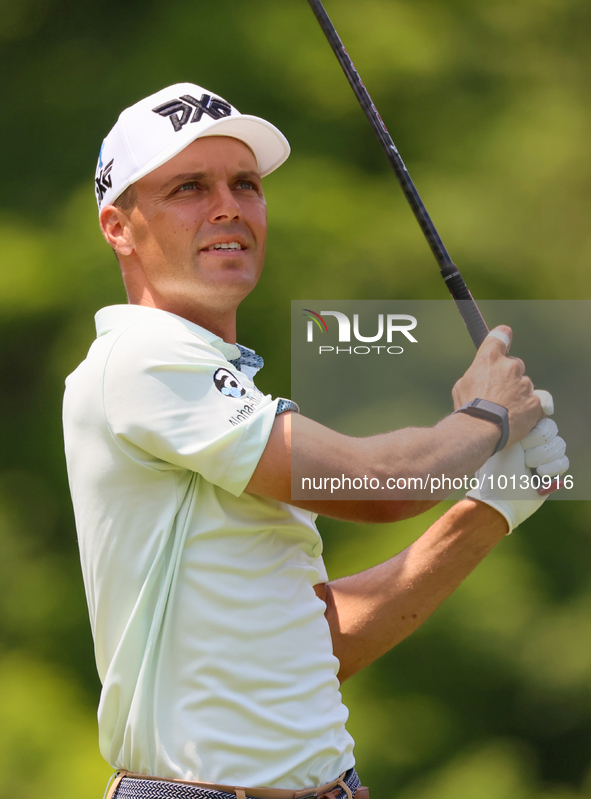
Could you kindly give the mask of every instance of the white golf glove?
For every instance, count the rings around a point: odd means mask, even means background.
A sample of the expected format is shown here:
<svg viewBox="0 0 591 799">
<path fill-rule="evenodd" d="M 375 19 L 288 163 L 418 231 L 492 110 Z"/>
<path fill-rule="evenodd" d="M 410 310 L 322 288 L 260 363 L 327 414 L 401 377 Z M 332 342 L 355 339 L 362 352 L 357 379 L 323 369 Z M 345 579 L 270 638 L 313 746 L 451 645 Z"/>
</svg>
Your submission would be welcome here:
<svg viewBox="0 0 591 799">
<path fill-rule="evenodd" d="M 479 482 L 479 487 L 468 492 L 466 496 L 484 502 L 499 511 L 507 521 L 509 526 L 508 534 L 523 521 L 535 512 L 543 504 L 550 492 L 543 495 L 539 494 L 537 489 L 531 487 L 532 477 L 530 469 L 535 468 L 538 475 L 554 477 L 563 473 L 569 468 L 569 461 L 565 454 L 566 444 L 557 434 L 558 430 L 556 423 L 548 418 L 542 418 L 523 440 L 493 455 L 475 475 Z M 500 488 L 498 483 L 507 487 Z"/>
</svg>

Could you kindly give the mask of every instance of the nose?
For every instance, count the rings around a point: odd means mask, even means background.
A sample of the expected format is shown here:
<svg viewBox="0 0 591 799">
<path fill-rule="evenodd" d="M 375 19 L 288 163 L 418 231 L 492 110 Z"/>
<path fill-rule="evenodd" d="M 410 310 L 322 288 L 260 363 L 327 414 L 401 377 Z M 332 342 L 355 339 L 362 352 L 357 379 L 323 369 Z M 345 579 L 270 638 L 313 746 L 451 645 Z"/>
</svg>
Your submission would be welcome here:
<svg viewBox="0 0 591 799">
<path fill-rule="evenodd" d="M 240 206 L 230 187 L 224 181 L 216 184 L 213 192 L 209 217 L 209 222 L 225 222 L 241 219 L 241 211 Z"/>
</svg>

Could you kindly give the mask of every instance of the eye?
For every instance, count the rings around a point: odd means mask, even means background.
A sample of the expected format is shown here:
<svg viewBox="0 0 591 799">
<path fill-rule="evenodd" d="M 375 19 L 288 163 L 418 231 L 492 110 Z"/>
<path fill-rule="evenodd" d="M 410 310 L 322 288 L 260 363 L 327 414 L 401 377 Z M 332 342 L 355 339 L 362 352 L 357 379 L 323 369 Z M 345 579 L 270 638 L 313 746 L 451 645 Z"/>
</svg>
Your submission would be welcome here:
<svg viewBox="0 0 591 799">
<path fill-rule="evenodd" d="M 178 188 L 178 192 L 195 190 L 199 186 L 194 182 L 188 182 L 183 184 Z"/>
<path fill-rule="evenodd" d="M 237 184 L 237 189 L 248 190 L 257 190 L 255 183 L 249 180 L 240 180 Z"/>
</svg>

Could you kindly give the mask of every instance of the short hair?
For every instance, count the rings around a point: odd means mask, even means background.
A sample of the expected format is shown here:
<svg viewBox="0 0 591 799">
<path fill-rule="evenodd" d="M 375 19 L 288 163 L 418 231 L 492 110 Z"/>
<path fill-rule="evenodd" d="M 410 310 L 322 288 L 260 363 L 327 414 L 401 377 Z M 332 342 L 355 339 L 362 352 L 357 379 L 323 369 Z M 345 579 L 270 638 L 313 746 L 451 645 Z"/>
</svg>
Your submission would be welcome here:
<svg viewBox="0 0 591 799">
<path fill-rule="evenodd" d="M 112 204 L 125 211 L 131 210 L 137 201 L 137 195 L 135 185 L 132 184 L 126 188 Z"/>
</svg>

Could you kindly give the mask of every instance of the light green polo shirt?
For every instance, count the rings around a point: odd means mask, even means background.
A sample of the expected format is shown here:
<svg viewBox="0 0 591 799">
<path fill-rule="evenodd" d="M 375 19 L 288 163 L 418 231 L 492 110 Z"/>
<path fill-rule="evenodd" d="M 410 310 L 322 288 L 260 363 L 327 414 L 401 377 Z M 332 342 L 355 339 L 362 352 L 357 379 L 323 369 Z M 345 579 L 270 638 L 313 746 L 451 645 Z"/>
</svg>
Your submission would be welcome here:
<svg viewBox="0 0 591 799">
<path fill-rule="evenodd" d="M 265 446 L 275 418 L 277 401 L 258 392 L 249 375 L 229 363 L 240 355 L 238 348 L 180 317 L 157 309 L 131 305 L 105 308 L 96 315 L 98 336 L 86 359 L 66 381 L 64 424 L 67 463 L 98 669 L 103 686 L 99 710 L 99 736 L 102 755 L 113 767 L 161 777 L 298 790 L 330 781 L 354 764 L 353 742 L 344 727 L 348 714 L 342 703 L 324 603 L 317 598 L 312 586 L 328 580 L 321 556 L 322 544 L 312 513 L 244 492 Z"/>
</svg>

